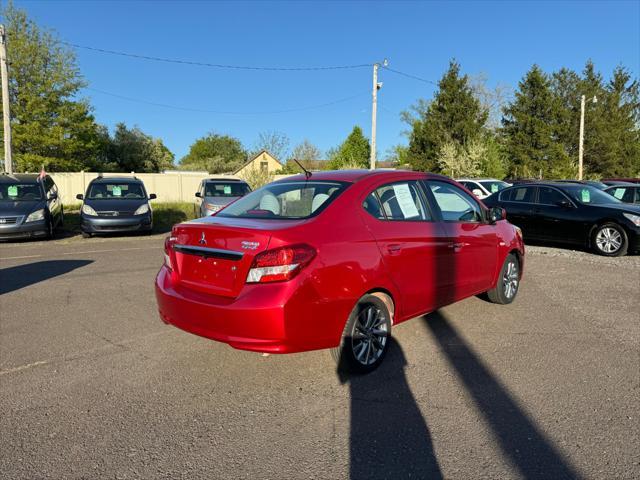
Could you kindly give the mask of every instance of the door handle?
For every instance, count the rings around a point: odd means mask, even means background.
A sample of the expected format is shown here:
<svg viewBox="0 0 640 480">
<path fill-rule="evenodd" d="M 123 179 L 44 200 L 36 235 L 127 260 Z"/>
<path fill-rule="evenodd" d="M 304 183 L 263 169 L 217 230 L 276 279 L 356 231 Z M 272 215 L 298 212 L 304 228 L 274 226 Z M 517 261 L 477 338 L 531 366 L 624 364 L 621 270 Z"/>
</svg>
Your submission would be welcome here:
<svg viewBox="0 0 640 480">
<path fill-rule="evenodd" d="M 387 251 L 392 255 L 396 255 L 400 253 L 402 249 L 402 246 L 399 244 L 391 244 L 387 246 Z"/>
<path fill-rule="evenodd" d="M 463 248 L 465 245 L 465 243 L 461 242 L 454 242 L 449 244 L 449 247 L 455 250 L 456 252 Z"/>
</svg>

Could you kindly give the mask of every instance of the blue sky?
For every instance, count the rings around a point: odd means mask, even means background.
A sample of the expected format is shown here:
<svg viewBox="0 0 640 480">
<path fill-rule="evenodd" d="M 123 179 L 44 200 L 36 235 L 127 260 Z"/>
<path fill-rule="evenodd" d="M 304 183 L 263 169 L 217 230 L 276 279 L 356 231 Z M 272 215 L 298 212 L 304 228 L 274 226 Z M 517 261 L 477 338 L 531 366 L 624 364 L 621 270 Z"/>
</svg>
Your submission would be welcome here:
<svg viewBox="0 0 640 480">
<path fill-rule="evenodd" d="M 491 86 L 500 83 L 514 87 L 534 62 L 548 72 L 564 66 L 580 71 L 589 57 L 606 78 L 618 64 L 625 65 L 636 78 L 640 69 L 640 1 L 501 2 L 349 2 L 65 1 L 15 0 L 40 24 L 56 30 L 61 39 L 77 44 L 153 56 L 231 65 L 295 67 L 362 64 L 389 59 L 390 67 L 437 82 L 453 56 L 460 62 L 464 73 L 486 75 Z M 211 131 L 236 136 L 249 148 L 262 130 L 284 131 L 295 145 L 306 137 L 324 151 L 342 141 L 356 123 L 370 136 L 371 70 L 367 68 L 321 71 L 285 72 L 228 70 L 155 62 L 77 50 L 78 62 L 91 90 L 82 93 L 91 100 L 98 121 L 111 127 L 121 120 L 163 140 L 179 160 L 195 139 Z M 407 142 L 399 113 L 420 98 L 431 98 L 436 87 L 382 70 L 378 117 L 378 150 L 381 157 L 391 145 Z M 124 100 L 95 90 L 151 102 L 232 114 L 178 110 Z M 283 113 L 272 112 L 317 106 L 343 100 L 328 106 Z"/>
</svg>

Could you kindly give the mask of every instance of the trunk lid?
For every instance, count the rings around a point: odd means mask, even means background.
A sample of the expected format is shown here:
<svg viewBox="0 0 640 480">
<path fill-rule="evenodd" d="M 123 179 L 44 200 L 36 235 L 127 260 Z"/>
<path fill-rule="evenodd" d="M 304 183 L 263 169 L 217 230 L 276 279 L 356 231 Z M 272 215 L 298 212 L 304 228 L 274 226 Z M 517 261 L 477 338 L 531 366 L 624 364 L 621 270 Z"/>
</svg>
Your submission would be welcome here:
<svg viewBox="0 0 640 480">
<path fill-rule="evenodd" d="M 172 234 L 175 239 L 172 256 L 172 262 L 177 280 L 181 286 L 205 293 L 234 298 L 238 296 L 244 285 L 253 260 L 257 254 L 266 250 L 269 246 L 273 231 L 287 228 L 298 222 L 286 222 L 275 220 L 264 220 L 216 217 L 212 216 L 176 225 Z"/>
</svg>

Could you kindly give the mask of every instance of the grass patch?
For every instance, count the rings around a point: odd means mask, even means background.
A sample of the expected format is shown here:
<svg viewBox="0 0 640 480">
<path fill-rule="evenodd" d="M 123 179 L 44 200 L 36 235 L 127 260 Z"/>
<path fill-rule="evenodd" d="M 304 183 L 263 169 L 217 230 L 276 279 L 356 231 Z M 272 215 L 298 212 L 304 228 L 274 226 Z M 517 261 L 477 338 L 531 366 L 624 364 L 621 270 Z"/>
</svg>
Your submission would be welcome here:
<svg viewBox="0 0 640 480">
<path fill-rule="evenodd" d="M 178 223 L 196 218 L 194 204 L 185 202 L 174 202 L 170 203 L 153 203 L 152 205 L 154 222 L 153 233 L 164 233 L 169 232 L 174 225 Z M 64 205 L 64 224 L 63 233 L 67 235 L 80 234 L 80 204 Z"/>
</svg>

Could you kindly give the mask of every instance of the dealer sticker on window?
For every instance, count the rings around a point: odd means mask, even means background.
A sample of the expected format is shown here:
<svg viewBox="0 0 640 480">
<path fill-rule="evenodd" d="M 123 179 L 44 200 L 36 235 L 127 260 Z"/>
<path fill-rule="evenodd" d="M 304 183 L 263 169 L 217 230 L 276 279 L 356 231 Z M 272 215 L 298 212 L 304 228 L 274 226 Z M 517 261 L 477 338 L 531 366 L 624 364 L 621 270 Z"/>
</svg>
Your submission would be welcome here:
<svg viewBox="0 0 640 480">
<path fill-rule="evenodd" d="M 581 199 L 583 203 L 589 203 L 590 201 L 590 194 L 589 190 L 585 189 L 582 189 L 581 192 Z"/>
<path fill-rule="evenodd" d="M 495 193 L 499 191 L 499 186 L 496 184 L 492 184 L 491 187 L 491 193 Z"/>
<path fill-rule="evenodd" d="M 224 188 L 224 194 L 226 195 L 231 194 L 231 187 L 227 185 L 225 185 Z"/>
<path fill-rule="evenodd" d="M 17 197 L 18 195 L 18 187 L 14 185 L 13 186 L 9 186 L 7 192 L 9 197 Z"/>
<path fill-rule="evenodd" d="M 117 186 L 113 186 L 112 193 L 113 196 L 121 196 L 122 194 L 121 187 Z"/>
</svg>

